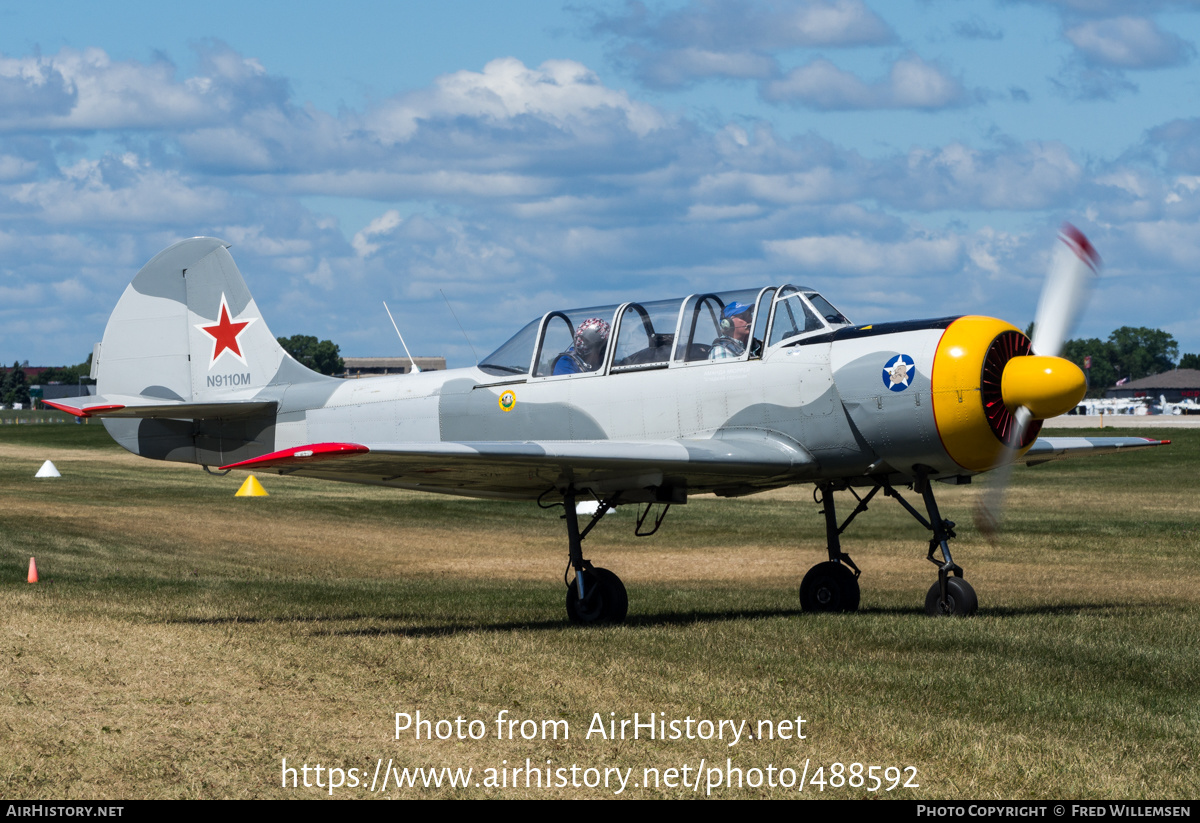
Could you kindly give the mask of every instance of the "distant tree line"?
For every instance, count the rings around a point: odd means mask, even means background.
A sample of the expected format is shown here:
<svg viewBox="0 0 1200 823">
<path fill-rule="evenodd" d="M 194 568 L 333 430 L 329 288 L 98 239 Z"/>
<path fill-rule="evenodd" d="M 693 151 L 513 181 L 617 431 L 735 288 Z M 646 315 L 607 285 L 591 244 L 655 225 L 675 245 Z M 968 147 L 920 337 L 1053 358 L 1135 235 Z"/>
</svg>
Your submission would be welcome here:
<svg viewBox="0 0 1200 823">
<path fill-rule="evenodd" d="M 18 403 L 27 408 L 30 402 L 29 384 L 26 374 L 19 361 L 14 363 L 12 368 L 8 370 L 0 384 L 0 402 L 6 405 L 11 406 Z"/>
<path fill-rule="evenodd" d="M 25 369 L 28 365 L 27 361 L 23 364 L 17 360 L 11 368 L 0 367 L 0 404 L 11 406 L 18 403 L 27 408 L 31 405 L 30 389 L 31 381 Z M 36 377 L 36 385 L 69 383 L 90 385 L 94 382 L 90 378 L 92 357 L 90 353 L 88 357 L 83 363 L 73 366 L 41 368 Z"/>
<path fill-rule="evenodd" d="M 1070 340 L 1065 343 L 1062 356 L 1083 368 L 1086 356 L 1091 358 L 1091 367 L 1086 372 L 1089 378 L 1089 396 L 1100 396 L 1123 378 L 1134 380 L 1179 368 L 1200 368 L 1200 355 L 1191 353 L 1179 357 L 1178 344 L 1172 335 L 1159 329 L 1124 326 L 1112 332 L 1106 341 L 1095 338 Z"/>
<path fill-rule="evenodd" d="M 61 383 L 59 384 L 73 383 L 78 384 L 82 380 L 82 384 L 89 385 L 93 382 L 90 377 L 92 361 L 92 354 L 88 354 L 86 361 L 74 366 L 52 367 L 44 369 L 38 377 L 39 384 Z"/>
<path fill-rule="evenodd" d="M 315 336 L 301 335 L 277 338 L 280 345 L 296 360 L 311 370 L 328 375 L 342 374 L 345 370 L 344 361 L 340 356 L 340 348 L 330 340 L 318 340 Z"/>
</svg>

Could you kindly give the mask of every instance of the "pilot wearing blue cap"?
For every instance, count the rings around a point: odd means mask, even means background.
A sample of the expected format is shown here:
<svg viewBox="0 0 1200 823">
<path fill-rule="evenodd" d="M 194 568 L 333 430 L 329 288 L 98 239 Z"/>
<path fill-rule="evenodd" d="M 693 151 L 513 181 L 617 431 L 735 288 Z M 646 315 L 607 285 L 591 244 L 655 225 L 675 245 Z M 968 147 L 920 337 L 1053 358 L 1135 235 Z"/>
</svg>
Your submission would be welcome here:
<svg viewBox="0 0 1200 823">
<path fill-rule="evenodd" d="M 738 302 L 732 302 L 724 308 L 720 322 L 721 336 L 714 340 L 709 355 L 709 360 L 735 359 L 740 358 L 745 352 L 751 335 L 753 306 Z"/>
</svg>

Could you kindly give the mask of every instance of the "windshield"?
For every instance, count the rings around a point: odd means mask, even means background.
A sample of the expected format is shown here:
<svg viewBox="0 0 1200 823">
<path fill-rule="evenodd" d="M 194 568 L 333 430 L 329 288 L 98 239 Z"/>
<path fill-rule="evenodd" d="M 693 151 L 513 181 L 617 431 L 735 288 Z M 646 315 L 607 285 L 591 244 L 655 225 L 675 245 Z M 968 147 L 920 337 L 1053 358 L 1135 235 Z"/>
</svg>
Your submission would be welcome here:
<svg viewBox="0 0 1200 823">
<path fill-rule="evenodd" d="M 821 295 L 815 292 L 806 292 L 805 295 L 819 314 L 828 322 L 833 325 L 849 325 L 850 321 Z"/>
<path fill-rule="evenodd" d="M 813 311 L 797 292 L 785 293 L 789 290 L 781 288 L 781 296 L 777 299 L 770 337 L 769 345 L 774 345 L 780 342 L 813 332 L 822 331 L 826 328 Z"/>
<path fill-rule="evenodd" d="M 479 368 L 492 374 L 527 374 L 529 369 L 536 340 L 540 319 L 529 323 L 515 335 L 480 362 Z"/>
</svg>

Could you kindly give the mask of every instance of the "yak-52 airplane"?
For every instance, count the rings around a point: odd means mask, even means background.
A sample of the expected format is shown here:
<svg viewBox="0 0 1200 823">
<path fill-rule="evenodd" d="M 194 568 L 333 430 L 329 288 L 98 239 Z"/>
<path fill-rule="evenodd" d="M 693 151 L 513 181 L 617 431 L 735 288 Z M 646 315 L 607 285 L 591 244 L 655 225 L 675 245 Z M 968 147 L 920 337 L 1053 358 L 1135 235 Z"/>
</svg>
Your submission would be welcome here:
<svg viewBox="0 0 1200 823">
<path fill-rule="evenodd" d="M 657 530 L 669 507 L 703 492 L 731 498 L 799 483 L 815 483 L 826 520 L 828 559 L 809 570 L 799 589 L 803 610 L 852 611 L 859 603 L 858 567 L 840 545 L 840 534 L 882 489 L 931 532 L 927 557 L 938 569 L 925 603 L 929 614 L 971 614 L 978 600 L 949 552 L 954 525 L 938 513 L 933 480 L 957 485 L 995 467 L 1161 444 L 1141 438 L 1036 438 L 1043 420 L 1073 408 L 1085 393 L 1085 377 L 1075 365 L 1057 356 L 1099 261 L 1084 235 L 1067 225 L 1039 310 L 1033 341 L 1004 321 L 978 315 L 856 326 L 812 288 L 787 285 L 551 312 L 534 320 L 475 367 L 353 380 L 322 377 L 291 359 L 272 336 L 223 240 L 200 237 L 173 244 L 142 267 L 117 304 L 93 359 L 98 395 L 48 404 L 73 414 L 101 418 L 111 435 L 129 451 L 150 458 L 477 497 L 537 500 L 543 505 L 563 505 L 568 538 L 567 613 L 577 623 L 616 623 L 625 619 L 629 600 L 620 578 L 582 557 L 582 542 L 608 509 L 619 504 L 644 504 L 635 528 L 643 535 Z M 844 523 L 835 514 L 834 492 L 846 490 L 858 501 Z M 582 529 L 576 503 L 586 495 L 599 505 Z M 927 518 L 896 491 L 906 485 L 922 497 Z"/>
</svg>

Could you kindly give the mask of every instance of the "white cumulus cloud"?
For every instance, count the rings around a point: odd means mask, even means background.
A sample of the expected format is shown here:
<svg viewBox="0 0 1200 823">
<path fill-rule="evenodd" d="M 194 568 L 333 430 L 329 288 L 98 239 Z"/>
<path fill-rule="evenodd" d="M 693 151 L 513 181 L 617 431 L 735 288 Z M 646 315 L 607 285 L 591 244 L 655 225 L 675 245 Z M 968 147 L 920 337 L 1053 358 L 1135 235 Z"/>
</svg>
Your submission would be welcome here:
<svg viewBox="0 0 1200 823">
<path fill-rule="evenodd" d="M 0 57 L 0 105 L 0 130 L 82 130 L 132 128 L 184 128 L 222 122 L 243 111 L 264 105 L 279 105 L 287 99 L 287 82 L 269 76 L 257 59 L 245 58 L 214 40 L 198 46 L 201 73 L 184 80 L 177 79 L 175 66 L 163 57 L 147 63 L 132 60 L 115 61 L 102 49 L 94 47 L 81 50 L 64 48 L 52 56 Z"/>
<path fill-rule="evenodd" d="M 528 116 L 581 138 L 595 125 L 605 126 L 615 115 L 632 133 L 643 136 L 668 124 L 654 107 L 632 100 L 626 92 L 607 88 L 585 65 L 569 60 L 550 60 L 535 68 L 529 68 L 516 58 L 501 58 L 487 63 L 482 72 L 460 71 L 437 78 L 432 89 L 398 97 L 382 105 L 368 116 L 368 125 L 380 139 L 392 143 L 403 143 L 415 134 L 423 121 L 446 120 L 462 117 L 481 120 L 494 127 L 513 126 Z"/>
<path fill-rule="evenodd" d="M 365 227 L 356 233 L 352 241 L 352 245 L 359 257 L 368 257 L 379 250 L 381 244 L 370 242 L 374 238 L 378 238 L 392 234 L 404 221 L 397 210 L 389 210 L 373 220 Z"/>
<path fill-rule="evenodd" d="M 108 156 L 99 160 L 84 159 L 62 169 L 62 177 L 14 185 L 7 192 L 11 201 L 33 209 L 38 217 L 50 223 L 86 225 L 109 224 L 203 224 L 230 210 L 230 199 L 226 192 L 209 186 L 193 186 L 177 172 L 154 169 L 131 153 L 118 157 Z"/>
<path fill-rule="evenodd" d="M 780 78 L 764 82 L 760 87 L 761 95 L 769 101 L 826 110 L 873 109 L 905 109 L 932 110 L 965 105 L 973 102 L 973 97 L 958 80 L 938 66 L 915 55 L 908 55 L 893 63 L 886 78 L 869 84 L 853 73 L 839 68 L 827 59 L 819 58 L 793 69 Z"/>
<path fill-rule="evenodd" d="M 777 72 L 774 53 L 797 48 L 829 48 L 883 45 L 896 39 L 893 30 L 861 0 L 767 0 L 751 3 L 728 0 L 694 0 L 679 8 L 654 13 L 641 3 L 629 2 L 621 13 L 593 16 L 592 32 L 613 38 L 620 58 L 643 83 L 653 88 L 672 89 L 685 87 L 708 78 L 744 79 L 769 77 Z"/>
<path fill-rule="evenodd" d="M 1195 48 L 1176 35 L 1164 31 L 1152 20 L 1142 17 L 1123 16 L 1113 18 L 1087 21 L 1066 30 L 1064 35 L 1083 55 L 1089 63 L 1103 67 L 1123 69 L 1148 69 L 1185 64 L 1194 54 Z"/>
<path fill-rule="evenodd" d="M 960 265 L 964 249 L 960 238 L 953 235 L 938 237 L 919 237 L 896 242 L 888 242 L 855 236 L 836 235 L 808 237 L 785 240 L 768 241 L 763 245 L 769 254 L 788 259 L 807 269 L 857 275 L 878 274 L 910 275 L 949 271 Z"/>
<path fill-rule="evenodd" d="M 597 17 L 593 25 L 594 31 L 671 47 L 695 47 L 718 51 L 756 50 L 762 52 L 800 47 L 858 46 L 883 44 L 895 39 L 891 28 L 860 0 L 765 0 L 751 4 L 734 0 L 694 0 L 677 9 L 652 15 L 642 3 L 628 3 L 623 14 Z"/>
</svg>

